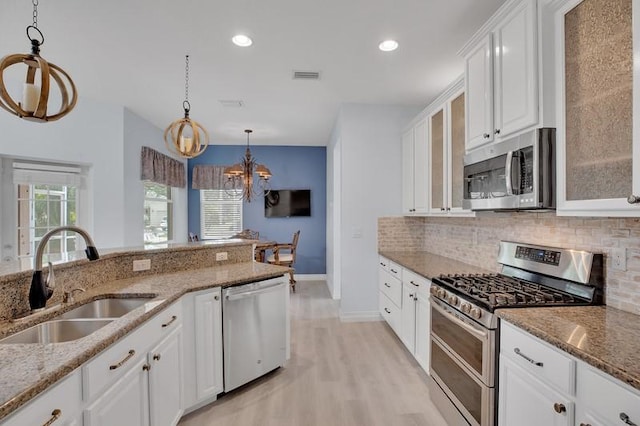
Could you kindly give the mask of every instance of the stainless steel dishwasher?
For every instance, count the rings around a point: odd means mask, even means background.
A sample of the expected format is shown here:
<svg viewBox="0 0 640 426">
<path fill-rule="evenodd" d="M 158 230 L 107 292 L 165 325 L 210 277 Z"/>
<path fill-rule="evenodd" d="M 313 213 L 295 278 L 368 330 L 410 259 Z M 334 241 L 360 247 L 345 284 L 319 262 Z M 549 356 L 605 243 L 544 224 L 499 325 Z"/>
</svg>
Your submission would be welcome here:
<svg viewBox="0 0 640 426">
<path fill-rule="evenodd" d="M 223 340 L 224 362 L 224 390 L 227 392 L 245 384 L 283 365 L 287 355 L 287 329 L 288 290 L 284 278 L 281 277 L 227 288 L 223 290 Z"/>
</svg>

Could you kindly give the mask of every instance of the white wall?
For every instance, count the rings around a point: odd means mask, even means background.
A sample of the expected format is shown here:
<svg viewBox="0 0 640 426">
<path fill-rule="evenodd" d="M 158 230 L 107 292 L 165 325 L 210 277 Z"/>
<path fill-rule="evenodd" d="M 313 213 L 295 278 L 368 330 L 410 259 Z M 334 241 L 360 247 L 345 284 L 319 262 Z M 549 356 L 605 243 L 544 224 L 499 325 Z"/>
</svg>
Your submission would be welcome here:
<svg viewBox="0 0 640 426">
<path fill-rule="evenodd" d="M 99 248 L 107 248 L 142 245 L 143 241 L 143 195 L 140 182 L 140 145 L 146 144 L 166 152 L 162 139 L 162 131 L 129 112 L 121 106 L 80 98 L 73 111 L 58 121 L 49 123 L 37 123 L 24 121 L 0 109 L 0 156 L 16 158 L 79 164 L 89 167 L 90 198 L 89 209 L 92 220 L 84 224 L 91 234 Z M 185 241 L 187 231 L 186 190 L 181 189 L 176 200 L 177 210 L 175 231 L 177 236 L 185 237 L 177 241 Z M 9 244 L 13 238 L 3 237 L 4 232 L 0 232 L 0 245 Z M 128 127 L 125 133 L 125 120 Z"/>
<path fill-rule="evenodd" d="M 125 220 L 123 224 L 124 234 L 123 246 L 138 246 L 143 244 L 144 216 L 144 194 L 143 185 L 140 179 L 141 174 L 140 165 L 140 154 L 142 146 L 147 146 L 163 153 L 168 153 L 163 138 L 164 132 L 130 110 L 125 107 L 124 112 L 124 148 L 123 153 L 124 175 L 124 212 Z M 173 235 L 173 241 L 180 242 L 186 242 L 188 233 L 187 228 L 187 192 L 186 187 L 172 189 L 174 222 Z M 184 160 L 185 167 L 186 171 L 186 160 Z"/>
<path fill-rule="evenodd" d="M 327 228 L 326 241 L 327 253 L 326 257 L 327 265 L 327 285 L 331 294 L 334 299 L 341 299 L 341 261 L 340 257 L 341 249 L 340 229 L 341 225 L 340 216 L 341 204 L 340 198 L 341 190 L 341 158 L 340 154 L 341 146 L 341 121 L 339 116 L 332 132 L 330 140 L 327 147 Z"/>
<path fill-rule="evenodd" d="M 404 127 L 419 112 L 420 108 L 348 104 L 342 107 L 340 114 L 341 193 L 340 197 L 341 225 L 333 234 L 340 233 L 341 268 L 341 316 L 346 319 L 372 318 L 377 316 L 378 305 L 377 260 L 377 217 L 401 215 L 401 134 Z"/>
</svg>

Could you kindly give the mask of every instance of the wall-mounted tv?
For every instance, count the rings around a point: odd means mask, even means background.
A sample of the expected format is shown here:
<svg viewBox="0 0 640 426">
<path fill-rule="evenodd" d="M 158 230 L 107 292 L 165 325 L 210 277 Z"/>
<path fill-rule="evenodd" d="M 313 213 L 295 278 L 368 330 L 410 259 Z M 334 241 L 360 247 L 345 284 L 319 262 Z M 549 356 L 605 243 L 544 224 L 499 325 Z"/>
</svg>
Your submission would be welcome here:
<svg viewBox="0 0 640 426">
<path fill-rule="evenodd" d="M 310 190 L 306 189 L 286 190 L 283 189 L 279 190 L 272 190 L 265 195 L 265 217 L 281 217 L 304 216 L 311 216 Z"/>
</svg>

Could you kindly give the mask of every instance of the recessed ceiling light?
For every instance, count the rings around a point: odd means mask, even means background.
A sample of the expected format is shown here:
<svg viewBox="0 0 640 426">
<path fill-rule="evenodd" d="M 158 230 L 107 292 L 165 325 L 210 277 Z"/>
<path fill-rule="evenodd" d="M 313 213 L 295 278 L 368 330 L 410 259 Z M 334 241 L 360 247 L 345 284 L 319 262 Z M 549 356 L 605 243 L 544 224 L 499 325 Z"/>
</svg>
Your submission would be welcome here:
<svg viewBox="0 0 640 426">
<path fill-rule="evenodd" d="M 382 41 L 379 45 L 379 49 L 382 51 L 387 52 L 396 50 L 398 47 L 398 42 L 394 40 L 384 40 L 386 41 Z"/>
<path fill-rule="evenodd" d="M 251 38 L 247 36 L 242 34 L 238 34 L 233 37 L 232 40 L 235 45 L 242 47 L 246 47 L 251 46 L 253 42 Z"/>
</svg>

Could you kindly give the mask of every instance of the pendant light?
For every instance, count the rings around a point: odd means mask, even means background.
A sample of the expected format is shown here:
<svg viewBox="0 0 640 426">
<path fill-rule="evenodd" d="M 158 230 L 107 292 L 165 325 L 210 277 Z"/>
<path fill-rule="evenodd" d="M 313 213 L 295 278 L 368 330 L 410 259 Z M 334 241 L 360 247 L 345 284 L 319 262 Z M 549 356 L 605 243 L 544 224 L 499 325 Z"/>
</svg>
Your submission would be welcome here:
<svg viewBox="0 0 640 426">
<path fill-rule="evenodd" d="M 26 28 L 27 36 L 31 43 L 31 54 L 11 54 L 4 57 L 0 60 L 0 107 L 17 116 L 31 121 L 42 122 L 55 121 L 66 115 L 75 107 L 77 100 L 77 93 L 75 85 L 70 76 L 60 67 L 43 59 L 40 55 L 40 48 L 44 43 L 45 39 L 43 34 L 38 28 L 37 20 L 38 16 L 38 0 L 32 0 L 33 6 L 33 23 Z M 23 63 L 27 68 L 26 77 L 23 86 L 23 94 L 21 102 L 17 102 L 10 96 L 4 81 L 4 73 L 9 67 Z M 60 93 L 61 106 L 56 113 L 48 115 L 48 104 L 52 86 L 57 86 Z"/>
<path fill-rule="evenodd" d="M 168 126 L 164 133 L 164 138 L 167 148 L 174 154 L 184 158 L 193 158 L 203 153 L 209 144 L 209 135 L 205 128 L 195 121 L 190 119 L 189 115 L 191 106 L 188 99 L 189 93 L 188 78 L 189 80 L 189 55 L 185 55 L 185 99 L 183 103 L 184 117 L 173 122 Z"/>
</svg>

